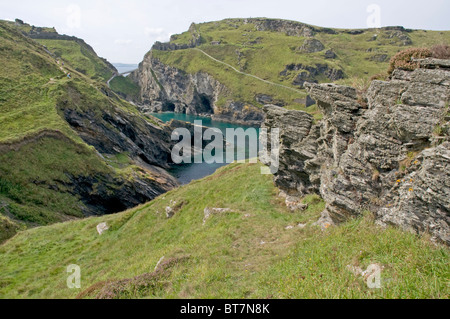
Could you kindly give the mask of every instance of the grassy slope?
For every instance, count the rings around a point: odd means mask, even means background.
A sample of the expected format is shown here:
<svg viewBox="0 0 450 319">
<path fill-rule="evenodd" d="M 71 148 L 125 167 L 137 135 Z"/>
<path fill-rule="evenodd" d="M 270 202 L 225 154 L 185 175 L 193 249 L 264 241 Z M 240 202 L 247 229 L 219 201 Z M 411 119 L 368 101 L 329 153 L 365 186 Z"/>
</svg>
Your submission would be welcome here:
<svg viewBox="0 0 450 319">
<path fill-rule="evenodd" d="M 90 78 L 105 82 L 111 78 L 116 70 L 104 60 L 97 56 L 96 52 L 82 40 L 73 37 L 70 40 L 66 39 L 36 39 L 36 41 L 45 46 L 50 51 L 63 61 L 70 64 L 74 69 Z M 9 26 L 26 34 L 31 32 L 32 28 L 29 24 L 17 25 L 13 22 L 3 21 Z M 57 31 L 53 28 L 47 28 L 43 27 L 40 32 L 44 34 L 57 34 Z"/>
<path fill-rule="evenodd" d="M 295 87 L 292 83 L 295 78 L 301 71 L 292 73 L 285 78 L 279 75 L 287 65 L 293 63 L 313 66 L 318 63 L 327 64 L 334 69 L 342 69 L 348 77 L 340 83 L 352 83 L 355 79 L 363 78 L 368 79 L 372 76 L 387 70 L 388 62 L 376 62 L 369 59 L 376 54 L 386 54 L 390 56 L 405 48 L 391 43 L 394 40 L 384 38 L 388 31 L 366 30 L 363 34 L 351 35 L 343 32 L 336 34 L 318 33 L 314 36 L 325 45 L 325 51 L 307 54 L 297 52 L 297 48 L 301 46 L 306 38 L 300 37 L 288 36 L 283 33 L 255 31 L 254 24 L 243 24 L 242 20 L 232 19 L 222 21 L 206 23 L 196 25 L 197 29 L 205 40 L 204 44 L 198 47 L 212 56 L 237 68 L 242 71 L 270 81 L 288 86 Z M 262 93 L 271 95 L 288 103 L 290 108 L 300 108 L 294 100 L 305 96 L 282 88 L 271 86 L 257 80 L 240 75 L 209 59 L 200 52 L 192 49 L 166 52 L 154 50 L 153 56 L 168 64 L 192 73 L 203 71 L 211 74 L 231 90 L 231 97 L 256 105 L 255 95 Z M 450 43 L 450 32 L 426 31 L 414 31 L 408 34 L 413 42 L 413 46 L 428 46 L 441 43 Z M 180 35 L 175 36 L 174 43 L 189 43 L 192 37 L 188 31 Z M 338 59 L 324 59 L 324 53 L 331 48 L 337 55 Z M 242 59 L 239 67 L 237 49 L 243 54 Z M 376 41 L 369 41 L 376 32 L 379 36 Z M 221 45 L 211 45 L 211 41 L 221 41 Z M 323 82 L 331 81 L 320 77 L 316 80 Z M 368 48 L 376 49 L 374 52 L 367 52 Z M 249 44 L 256 40 L 261 43 Z"/>
<path fill-rule="evenodd" d="M 141 286 L 124 286 L 117 297 L 148 298 L 313 298 L 448 298 L 448 249 L 436 247 L 425 240 L 393 228 L 384 230 L 374 225 L 369 216 L 351 221 L 341 227 L 328 229 L 324 232 L 313 224 L 325 206 L 319 197 L 311 196 L 304 200 L 310 204 L 306 212 L 293 214 L 288 212 L 278 197 L 270 176 L 260 175 L 260 164 L 233 164 L 219 170 L 216 174 L 168 193 L 145 205 L 120 214 L 99 218 L 92 218 L 29 230 L 21 233 L 0 247 L 0 296 L 16 298 L 74 298 L 77 294 L 98 282 L 128 278 L 152 272 L 162 256 L 168 260 L 182 256 L 189 258 L 178 262 L 155 277 L 149 277 L 141 282 Z M 382 275 L 383 290 L 369 290 L 361 278 L 356 277 L 346 269 L 346 265 L 358 265 L 365 269 L 370 263 L 379 263 L 385 266 Z M 66 266 L 76 264 L 81 267 L 82 290 L 71 290 L 66 287 Z M 229 207 L 235 212 L 213 216 L 203 225 L 204 207 Z M 172 219 L 167 219 L 164 211 L 172 199 L 185 204 Z M 106 221 L 111 229 L 101 236 L 96 233 L 96 225 Z M 309 224 L 306 228 L 285 229 L 288 225 L 296 226 L 299 222 Z M 86 297 L 95 297 L 99 290 L 93 289 Z"/>
<path fill-rule="evenodd" d="M 38 42 L 44 45 L 53 53 L 67 63 L 74 67 L 79 72 L 93 79 L 104 81 L 109 80 L 113 75 L 113 70 L 89 48 L 82 43 L 76 41 L 64 40 L 43 40 L 39 39 Z"/>
<path fill-rule="evenodd" d="M 110 83 L 110 88 L 115 92 L 125 98 L 133 100 L 137 100 L 139 96 L 140 90 L 139 86 L 132 81 L 127 77 L 121 76 L 117 77 L 115 77 Z"/>
<path fill-rule="evenodd" d="M 83 100 L 76 107 L 82 110 L 88 106 L 96 105 L 91 111 L 96 111 L 101 116 L 101 109 L 117 107 L 132 113 L 139 114 L 133 106 L 116 98 L 107 98 L 99 89 L 106 89 L 106 85 L 91 79 L 76 71 L 68 62 L 65 66 L 65 70 L 73 73 L 73 79 L 68 79 L 53 57 L 46 53 L 42 46 L 32 40 L 25 37 L 7 23 L 0 21 L 0 99 L 0 145 L 13 145 L 26 139 L 31 139 L 43 131 L 58 131 L 68 138 L 64 140 L 47 138 L 27 144 L 18 151 L 10 150 L 0 152 L 0 214 L 2 218 L 0 225 L 0 240 L 13 229 L 24 227 L 23 222 L 28 226 L 44 225 L 81 216 L 82 203 L 74 196 L 67 193 L 68 174 L 75 176 L 95 176 L 99 174 L 128 177 L 128 167 L 114 158 L 107 162 L 97 155 L 94 148 L 84 143 L 59 114 L 56 105 L 67 97 L 69 87 L 81 92 Z M 8 207 L 1 207 L 6 203 Z"/>
</svg>

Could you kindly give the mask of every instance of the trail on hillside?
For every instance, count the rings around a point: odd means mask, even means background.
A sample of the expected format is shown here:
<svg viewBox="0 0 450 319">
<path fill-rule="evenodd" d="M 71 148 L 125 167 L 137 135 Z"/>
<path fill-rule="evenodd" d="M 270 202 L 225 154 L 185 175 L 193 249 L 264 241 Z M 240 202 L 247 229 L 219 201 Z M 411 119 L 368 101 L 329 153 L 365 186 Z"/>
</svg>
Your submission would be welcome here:
<svg viewBox="0 0 450 319">
<path fill-rule="evenodd" d="M 251 77 L 268 84 L 288 89 L 297 93 L 299 93 L 303 94 L 305 93 L 297 89 L 280 84 L 276 83 L 266 80 L 263 79 L 254 75 L 243 72 L 238 70 L 234 67 L 231 65 L 217 59 L 200 49 L 196 48 L 193 49 L 199 51 L 202 53 L 206 56 L 214 61 L 224 65 L 230 68 L 234 71 L 240 74 Z"/>
</svg>

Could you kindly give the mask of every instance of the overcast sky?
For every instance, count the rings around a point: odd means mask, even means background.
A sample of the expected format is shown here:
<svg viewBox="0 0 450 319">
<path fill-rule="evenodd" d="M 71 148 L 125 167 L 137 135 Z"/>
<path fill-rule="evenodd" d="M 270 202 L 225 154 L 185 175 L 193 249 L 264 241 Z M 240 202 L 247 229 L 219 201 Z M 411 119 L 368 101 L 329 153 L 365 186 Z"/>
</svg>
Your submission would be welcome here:
<svg viewBox="0 0 450 319">
<path fill-rule="evenodd" d="M 155 41 L 168 41 L 171 34 L 181 33 L 187 30 L 192 22 L 203 22 L 219 20 L 226 18 L 266 17 L 288 19 L 324 27 L 347 28 L 365 28 L 374 24 L 384 26 L 401 25 L 408 28 L 438 30 L 450 30 L 450 0 L 444 0 L 334 0 L 172 0 L 129 0 L 125 1 L 113 0 L 81 0 L 77 1 L 55 0 L 38 1 L 34 0 L 0 0 L 0 19 L 12 20 L 19 18 L 33 25 L 55 27 L 58 32 L 82 38 L 94 48 L 98 54 L 112 62 L 139 63 Z"/>
</svg>

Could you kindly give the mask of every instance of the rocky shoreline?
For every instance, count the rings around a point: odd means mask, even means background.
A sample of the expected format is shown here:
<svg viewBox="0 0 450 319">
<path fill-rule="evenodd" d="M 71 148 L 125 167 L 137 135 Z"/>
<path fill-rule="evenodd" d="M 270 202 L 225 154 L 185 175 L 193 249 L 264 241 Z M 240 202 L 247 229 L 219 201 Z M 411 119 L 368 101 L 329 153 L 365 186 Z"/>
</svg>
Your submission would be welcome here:
<svg viewBox="0 0 450 319">
<path fill-rule="evenodd" d="M 224 105 L 217 105 L 219 97 L 227 93 L 228 89 L 209 74 L 200 72 L 195 74 L 190 74 L 178 69 L 164 64 L 152 56 L 152 51 L 145 57 L 138 70 L 132 73 L 129 78 L 141 87 L 141 94 L 139 99 L 136 103 L 141 111 L 145 113 L 152 113 L 171 112 L 198 115 L 210 114 L 214 120 L 231 123 L 255 126 L 260 126 L 264 119 L 264 112 L 259 108 L 239 101 L 227 100 Z"/>
</svg>

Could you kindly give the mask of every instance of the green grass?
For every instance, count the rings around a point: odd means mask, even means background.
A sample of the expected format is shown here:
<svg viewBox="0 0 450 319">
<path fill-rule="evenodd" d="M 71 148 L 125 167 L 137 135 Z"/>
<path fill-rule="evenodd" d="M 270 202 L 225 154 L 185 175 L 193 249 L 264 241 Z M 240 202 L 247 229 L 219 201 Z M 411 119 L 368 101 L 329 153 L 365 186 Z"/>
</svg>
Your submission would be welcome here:
<svg viewBox="0 0 450 319">
<path fill-rule="evenodd" d="M 29 225 L 45 225 L 70 219 L 83 217 L 81 209 L 84 205 L 73 194 L 71 177 L 76 177 L 114 173 L 91 149 L 81 144 L 72 143 L 67 140 L 60 140 L 52 138 L 45 138 L 22 147 L 19 151 L 12 151 L 0 154 L 0 201 L 8 203 L 10 212 L 17 220 L 25 222 Z"/>
<path fill-rule="evenodd" d="M 133 105 L 119 98 L 103 83 L 78 72 L 68 61 L 63 69 L 73 74 L 69 80 L 54 58 L 45 51 L 41 44 L 24 36 L 13 26 L 8 23 L 0 21 L 0 118 L 0 208 L 4 202 L 8 205 L 8 212 L 4 209 L 0 209 L 0 233 L 0 240 L 9 237 L 16 227 L 9 227 L 11 223 L 15 225 L 28 226 L 46 225 L 52 223 L 82 217 L 83 205 L 77 196 L 70 179 L 87 176 L 98 177 L 110 177 L 110 180 L 130 180 L 136 170 L 127 154 L 120 154 L 116 159 L 106 161 L 99 157 L 95 149 L 84 142 L 65 120 L 62 112 L 67 108 L 81 112 L 90 112 L 99 123 L 103 123 L 102 115 L 106 112 L 113 114 L 120 110 L 123 115 L 132 120 L 139 117 L 148 122 L 153 120 L 147 116 L 141 115 Z M 79 55 L 80 47 L 70 45 L 76 42 L 60 43 L 70 53 L 73 48 L 73 55 Z M 35 138 L 46 132 L 52 132 L 52 136 L 43 139 Z M 99 184 L 109 188 L 108 183 L 100 179 Z"/>
<path fill-rule="evenodd" d="M 372 57 L 377 54 L 385 54 L 391 57 L 405 48 L 397 43 L 391 43 L 396 39 L 388 39 L 388 31 L 367 30 L 363 33 L 358 35 L 351 35 L 338 30 L 337 34 L 318 33 L 314 36 L 325 45 L 325 51 L 308 54 L 298 52 L 297 48 L 301 46 L 307 38 L 288 36 L 283 33 L 256 30 L 254 24 L 244 24 L 242 19 L 229 19 L 221 21 L 204 23 L 195 26 L 205 40 L 199 48 L 219 60 L 229 64 L 243 72 L 248 73 L 273 82 L 295 88 L 292 83 L 299 73 L 305 71 L 295 71 L 285 76 L 279 75 L 288 64 L 300 64 L 311 66 L 318 64 L 326 64 L 331 68 L 344 70 L 346 78 L 337 82 L 344 84 L 351 84 L 355 78 L 368 80 L 371 76 L 388 71 L 389 59 L 384 62 L 371 61 Z M 204 72 L 209 73 L 230 90 L 229 94 L 220 98 L 222 104 L 228 99 L 233 99 L 256 105 L 255 96 L 259 94 L 268 94 L 273 96 L 275 100 L 282 100 L 286 102 L 287 108 L 305 110 L 304 106 L 294 100 L 305 97 L 306 93 L 296 93 L 279 87 L 275 87 L 254 79 L 240 75 L 220 64 L 209 59 L 200 52 L 193 49 L 174 51 L 161 51 L 153 50 L 153 56 L 166 64 L 176 67 L 189 73 Z M 413 42 L 412 46 L 428 47 L 438 43 L 450 43 L 450 32 L 428 31 L 414 31 L 407 34 Z M 173 37 L 173 43 L 186 44 L 191 41 L 192 36 L 189 31 Z M 337 59 L 324 59 L 324 53 L 331 48 L 337 55 Z M 320 82 L 331 82 L 324 75 L 315 78 Z M 377 41 L 369 41 L 376 32 L 378 36 Z M 221 45 L 211 45 L 211 41 L 221 41 Z M 240 59 L 237 52 L 241 53 Z"/>
<path fill-rule="evenodd" d="M 57 105 L 70 96 L 69 92 L 80 92 L 81 99 L 68 101 L 70 107 L 77 107 L 84 110 L 88 109 L 99 114 L 106 108 L 118 107 L 137 116 L 138 112 L 135 107 L 111 94 L 109 99 L 104 93 L 107 89 L 106 84 L 93 80 L 78 71 L 69 63 L 64 66 L 65 71 L 72 73 L 72 79 L 68 79 L 54 59 L 44 51 L 43 47 L 34 41 L 23 36 L 4 22 L 0 21 L 0 63 L 2 67 L 0 71 L 0 142 L 8 142 L 20 140 L 27 136 L 31 136 L 43 130 L 59 130 L 75 141 L 81 142 L 80 138 L 73 132 L 67 123 L 58 112 Z M 71 49 L 70 45 L 66 48 Z"/>
<path fill-rule="evenodd" d="M 43 45 L 63 62 L 68 63 L 77 71 L 92 79 L 105 82 L 111 78 L 114 72 L 116 72 L 115 68 L 105 60 L 97 56 L 94 50 L 82 40 L 74 37 L 67 39 L 36 39 L 34 40 Z M 5 25 L 26 35 L 31 34 L 32 28 L 29 24 L 17 25 L 13 22 L 5 21 L 0 21 Z M 41 27 L 40 32 L 41 34 L 54 35 L 59 36 L 55 28 Z"/>
<path fill-rule="evenodd" d="M 110 83 L 111 90 L 123 97 L 126 98 L 133 100 L 137 100 L 138 96 L 139 96 L 140 90 L 139 86 L 132 81 L 127 77 L 121 76 L 117 77 L 115 77 Z"/>
<path fill-rule="evenodd" d="M 0 295 L 6 298 L 72 298 L 93 285 L 104 281 L 131 278 L 152 272 L 163 255 L 167 261 L 174 261 L 157 276 L 143 277 L 140 287 L 125 285 L 116 298 L 390 298 L 449 298 L 448 249 L 435 246 L 425 239 L 393 228 L 383 229 L 375 226 L 370 216 L 350 221 L 342 226 L 323 231 L 312 224 L 324 208 L 324 202 L 316 196 L 309 196 L 303 201 L 309 204 L 307 212 L 297 213 L 288 212 L 279 198 L 271 176 L 260 175 L 260 164 L 232 164 L 204 179 L 170 192 L 147 204 L 120 214 L 65 223 L 24 231 L 0 247 Z M 385 267 L 382 273 L 382 289 L 369 290 L 361 278 L 355 276 L 347 270 L 347 265 L 366 267 L 372 263 L 380 263 Z M 81 267 L 82 289 L 69 290 L 66 285 L 66 266 L 76 264 Z M 203 225 L 205 207 L 231 208 L 233 212 L 213 216 Z M 172 199 L 183 205 L 173 218 L 167 219 L 164 211 Z M 107 222 L 111 229 L 101 236 L 96 233 L 96 226 L 101 222 Z M 85 297 L 94 298 L 100 290 L 86 291 Z M 285 229 L 306 222 L 307 228 Z"/>
</svg>

